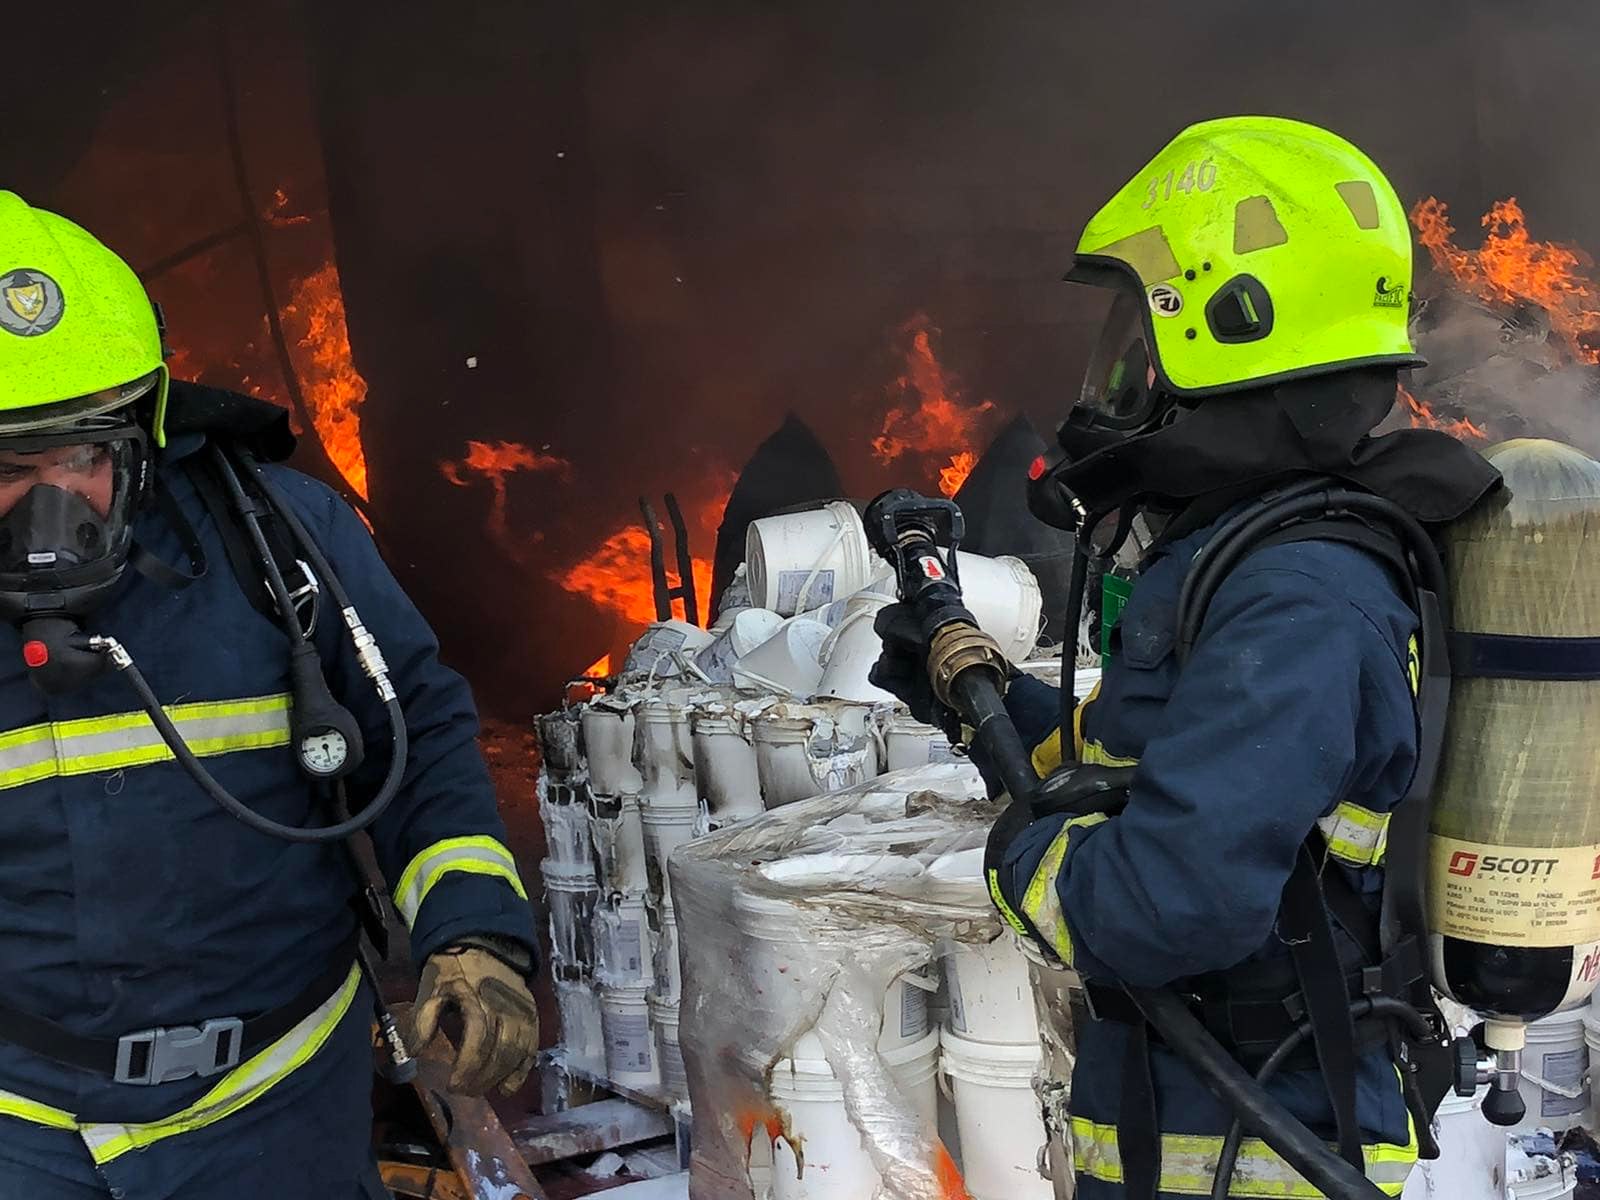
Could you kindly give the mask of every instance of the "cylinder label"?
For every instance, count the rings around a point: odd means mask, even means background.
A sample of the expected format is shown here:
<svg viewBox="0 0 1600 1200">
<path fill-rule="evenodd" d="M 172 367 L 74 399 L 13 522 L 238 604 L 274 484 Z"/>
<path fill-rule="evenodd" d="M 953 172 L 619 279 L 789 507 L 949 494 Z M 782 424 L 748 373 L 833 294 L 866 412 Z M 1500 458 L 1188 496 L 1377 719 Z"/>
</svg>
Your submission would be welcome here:
<svg viewBox="0 0 1600 1200">
<path fill-rule="evenodd" d="M 1540 848 L 1494 845 L 1433 835 L 1430 839 L 1430 876 L 1428 892 L 1430 921 L 1436 932 L 1470 941 L 1540 948 L 1567 947 L 1600 941 L 1600 844 L 1576 847 Z"/>
</svg>

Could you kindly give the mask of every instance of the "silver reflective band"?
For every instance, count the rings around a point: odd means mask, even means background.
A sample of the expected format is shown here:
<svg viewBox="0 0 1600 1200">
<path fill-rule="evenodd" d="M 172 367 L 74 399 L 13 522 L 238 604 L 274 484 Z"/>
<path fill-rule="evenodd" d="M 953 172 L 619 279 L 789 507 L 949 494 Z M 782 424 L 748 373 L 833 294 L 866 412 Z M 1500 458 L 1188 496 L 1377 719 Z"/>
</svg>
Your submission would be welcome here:
<svg viewBox="0 0 1600 1200">
<path fill-rule="evenodd" d="M 325 1044 L 351 1007 L 361 982 L 360 965 L 353 965 L 342 986 L 290 1031 L 226 1074 L 197 1102 L 161 1120 L 142 1124 L 86 1123 L 75 1125 L 97 1165 L 103 1165 L 128 1152 L 143 1148 L 170 1137 L 200 1129 L 228 1117 L 268 1092 L 309 1060 Z M 55 1117 L 73 1118 L 56 1110 L 45 1110 L 32 1114 L 16 1114 L 40 1123 L 59 1125 Z M 7 1111 L 4 1095 L 0 1095 L 0 1112 Z"/>
<path fill-rule="evenodd" d="M 141 711 L 35 725 L 0 733 L 0 789 L 17 787 L 44 779 L 113 771 L 167 761 L 174 758 L 146 714 Z M 289 696 L 279 695 L 163 706 L 192 752 L 201 757 L 212 757 L 237 751 L 283 746 L 289 743 Z"/>
<path fill-rule="evenodd" d="M 1376 812 L 1342 800 L 1329 815 L 1319 819 L 1317 824 L 1325 839 L 1330 855 L 1344 862 L 1359 867 L 1375 866 L 1382 863 L 1386 852 L 1390 814 Z"/>
<path fill-rule="evenodd" d="M 516 869 L 515 861 L 509 850 L 495 838 L 484 834 L 446 839 L 432 844 L 412 858 L 394 891 L 395 903 L 408 926 L 414 925 L 424 900 L 437 882 L 446 874 L 454 872 L 488 875 L 502 879 L 524 900 L 528 897 Z"/>
</svg>

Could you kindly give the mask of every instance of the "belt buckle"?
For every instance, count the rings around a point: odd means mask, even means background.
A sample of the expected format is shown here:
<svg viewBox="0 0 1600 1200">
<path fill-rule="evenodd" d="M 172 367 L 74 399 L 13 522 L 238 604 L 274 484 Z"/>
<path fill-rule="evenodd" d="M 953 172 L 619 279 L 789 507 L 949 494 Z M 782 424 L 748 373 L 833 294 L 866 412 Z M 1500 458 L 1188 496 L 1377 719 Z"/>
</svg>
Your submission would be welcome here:
<svg viewBox="0 0 1600 1200">
<path fill-rule="evenodd" d="M 159 1027 L 127 1034 L 119 1039 L 115 1079 L 120 1084 L 151 1085 L 217 1074 L 236 1066 L 241 1057 L 243 1021 L 236 1017 L 209 1019 L 200 1025 Z"/>
</svg>

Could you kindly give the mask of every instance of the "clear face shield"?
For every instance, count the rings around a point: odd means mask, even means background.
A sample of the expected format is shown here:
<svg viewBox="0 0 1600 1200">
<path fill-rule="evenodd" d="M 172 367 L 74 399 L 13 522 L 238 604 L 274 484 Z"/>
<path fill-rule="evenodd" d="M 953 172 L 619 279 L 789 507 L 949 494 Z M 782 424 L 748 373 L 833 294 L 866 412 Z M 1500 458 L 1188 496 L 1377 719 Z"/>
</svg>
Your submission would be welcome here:
<svg viewBox="0 0 1600 1200">
<path fill-rule="evenodd" d="M 12 620 L 54 614 L 81 616 L 96 604 L 121 574 L 131 548 L 134 517 L 143 491 L 149 459 L 146 436 L 133 417 L 127 387 L 75 400 L 56 410 L 57 422 L 44 426 L 37 416 L 19 414 L 17 419 L 0 424 L 0 617 Z M 150 389 L 147 380 L 144 389 L 132 391 L 132 400 Z"/>
<path fill-rule="evenodd" d="M 1091 356 L 1074 414 L 1079 421 L 1103 429 L 1130 431 L 1143 427 L 1157 415 L 1163 399 L 1154 386 L 1155 373 L 1146 340 L 1141 298 L 1119 288 Z"/>
</svg>

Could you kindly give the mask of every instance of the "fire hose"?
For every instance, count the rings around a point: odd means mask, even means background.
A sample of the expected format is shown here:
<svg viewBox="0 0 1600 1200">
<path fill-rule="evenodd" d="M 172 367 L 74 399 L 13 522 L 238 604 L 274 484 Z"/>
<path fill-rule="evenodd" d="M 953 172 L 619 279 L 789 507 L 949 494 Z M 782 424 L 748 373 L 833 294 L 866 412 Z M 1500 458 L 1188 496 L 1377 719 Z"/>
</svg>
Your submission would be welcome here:
<svg viewBox="0 0 1600 1200">
<path fill-rule="evenodd" d="M 973 730 L 971 742 L 991 765 L 1013 802 L 1028 805 L 1036 813 L 1041 781 L 1002 700 L 1009 667 L 993 639 L 979 629 L 961 597 L 956 549 L 965 530 L 961 512 L 951 501 L 926 498 L 907 489 L 893 489 L 873 499 L 863 518 L 871 547 L 895 568 L 899 598 L 916 612 L 929 647 L 928 672 L 935 696 Z M 1129 988 L 1125 989 L 1144 1017 L 1172 1050 L 1235 1112 L 1239 1126 L 1257 1136 L 1330 1200 L 1379 1200 L 1386 1194 L 1272 1097 L 1197 1019 L 1184 1000 L 1172 988 Z"/>
</svg>

